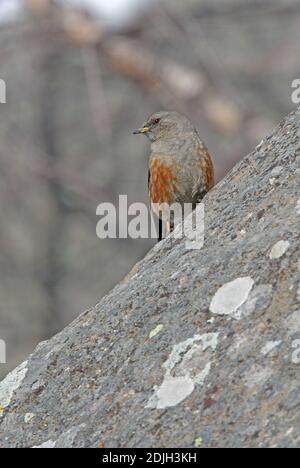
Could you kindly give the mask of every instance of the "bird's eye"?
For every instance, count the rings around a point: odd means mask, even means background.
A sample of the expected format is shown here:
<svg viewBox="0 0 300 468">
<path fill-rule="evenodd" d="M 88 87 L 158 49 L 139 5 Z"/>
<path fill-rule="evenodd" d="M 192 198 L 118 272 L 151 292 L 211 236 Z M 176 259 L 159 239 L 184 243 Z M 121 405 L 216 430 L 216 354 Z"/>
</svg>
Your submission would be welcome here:
<svg viewBox="0 0 300 468">
<path fill-rule="evenodd" d="M 157 119 L 154 119 L 153 123 L 154 121 L 154 124 L 158 124 L 160 122 L 160 118 L 155 118 Z"/>
</svg>

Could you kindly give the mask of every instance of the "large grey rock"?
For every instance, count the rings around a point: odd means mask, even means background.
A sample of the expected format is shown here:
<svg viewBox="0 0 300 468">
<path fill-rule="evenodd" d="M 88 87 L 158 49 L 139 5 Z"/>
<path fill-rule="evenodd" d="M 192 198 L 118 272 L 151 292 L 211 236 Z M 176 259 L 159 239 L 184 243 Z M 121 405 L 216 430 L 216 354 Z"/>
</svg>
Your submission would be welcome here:
<svg viewBox="0 0 300 468">
<path fill-rule="evenodd" d="M 3 406 L 0 433 L 1 447 L 55 446 L 82 447 L 96 447 L 103 443 L 106 447 L 177 447 L 210 446 L 243 447 L 247 446 L 288 447 L 300 446 L 300 362 L 299 251 L 300 195 L 299 191 L 300 113 L 299 109 L 283 122 L 205 198 L 205 244 L 202 250 L 186 250 L 185 241 L 169 238 L 157 245 L 111 293 L 51 340 L 40 344 L 28 360 L 0 385 L 0 402 Z M 99 275 L 106 273 L 99 266 Z"/>
</svg>

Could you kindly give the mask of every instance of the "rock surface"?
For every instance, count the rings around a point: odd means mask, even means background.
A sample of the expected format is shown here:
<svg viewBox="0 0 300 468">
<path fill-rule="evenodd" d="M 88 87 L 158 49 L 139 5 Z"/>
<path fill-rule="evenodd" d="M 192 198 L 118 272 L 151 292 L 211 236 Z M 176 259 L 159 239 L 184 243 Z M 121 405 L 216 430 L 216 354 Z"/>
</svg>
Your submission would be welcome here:
<svg viewBox="0 0 300 468">
<path fill-rule="evenodd" d="M 288 117 L 205 198 L 205 244 L 201 250 L 187 250 L 184 240 L 167 239 L 155 247 L 114 290 L 95 307 L 86 312 L 50 341 L 41 343 L 25 363 L 0 384 L 0 447 L 7 447 L 108 447 L 260 447 L 294 447 L 300 445 L 300 354 L 299 205 L 300 109 Z"/>
</svg>

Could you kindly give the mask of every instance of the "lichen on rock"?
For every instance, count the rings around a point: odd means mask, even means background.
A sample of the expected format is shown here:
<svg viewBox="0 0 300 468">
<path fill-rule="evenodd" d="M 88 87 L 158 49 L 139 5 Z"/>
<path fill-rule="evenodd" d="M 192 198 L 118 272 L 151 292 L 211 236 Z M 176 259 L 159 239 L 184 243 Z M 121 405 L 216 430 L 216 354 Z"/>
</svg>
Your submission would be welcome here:
<svg viewBox="0 0 300 468">
<path fill-rule="evenodd" d="M 300 397 L 298 352 L 296 346 L 300 336 L 299 273 L 299 199 L 300 109 L 290 115 L 249 155 L 244 158 L 205 198 L 205 241 L 202 250 L 186 250 L 185 241 L 170 236 L 155 247 L 125 280 L 115 287 L 98 305 L 82 315 L 59 334 L 37 348 L 25 365 L 1 384 L 0 447 L 98 447 L 100 443 L 106 447 L 295 447 L 300 445 Z"/>
</svg>

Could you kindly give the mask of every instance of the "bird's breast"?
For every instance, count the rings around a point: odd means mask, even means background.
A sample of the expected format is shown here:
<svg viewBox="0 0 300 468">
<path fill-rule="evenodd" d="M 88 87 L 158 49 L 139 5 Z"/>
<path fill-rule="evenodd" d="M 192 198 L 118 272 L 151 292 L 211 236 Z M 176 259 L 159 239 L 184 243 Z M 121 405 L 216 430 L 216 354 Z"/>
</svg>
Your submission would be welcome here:
<svg viewBox="0 0 300 468">
<path fill-rule="evenodd" d="M 164 203 L 173 203 L 176 190 L 177 180 L 176 174 L 176 170 L 172 161 L 167 158 L 155 157 L 151 157 L 150 163 L 149 194 L 151 203 L 155 203 L 159 204 Z"/>
</svg>

